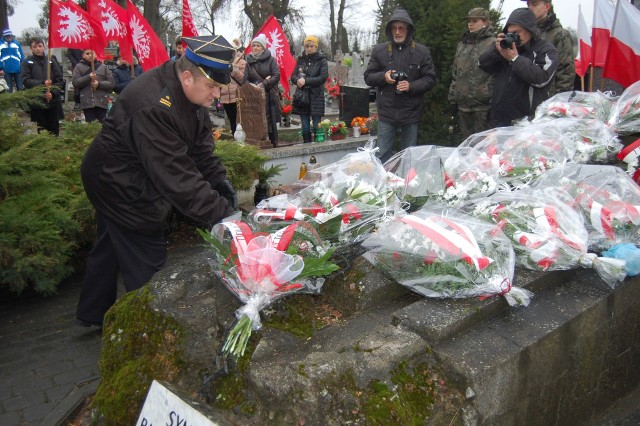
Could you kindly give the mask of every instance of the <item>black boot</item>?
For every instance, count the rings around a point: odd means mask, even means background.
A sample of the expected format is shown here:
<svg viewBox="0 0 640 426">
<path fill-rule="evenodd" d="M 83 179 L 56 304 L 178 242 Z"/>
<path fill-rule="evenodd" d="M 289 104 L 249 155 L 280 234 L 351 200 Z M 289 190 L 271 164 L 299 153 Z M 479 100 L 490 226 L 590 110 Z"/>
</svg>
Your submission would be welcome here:
<svg viewBox="0 0 640 426">
<path fill-rule="evenodd" d="M 303 142 L 306 143 L 310 143 L 311 141 L 311 132 L 303 132 Z"/>
<path fill-rule="evenodd" d="M 279 146 L 278 145 L 277 134 L 272 133 L 268 133 L 269 138 L 273 147 L 275 148 Z"/>
</svg>

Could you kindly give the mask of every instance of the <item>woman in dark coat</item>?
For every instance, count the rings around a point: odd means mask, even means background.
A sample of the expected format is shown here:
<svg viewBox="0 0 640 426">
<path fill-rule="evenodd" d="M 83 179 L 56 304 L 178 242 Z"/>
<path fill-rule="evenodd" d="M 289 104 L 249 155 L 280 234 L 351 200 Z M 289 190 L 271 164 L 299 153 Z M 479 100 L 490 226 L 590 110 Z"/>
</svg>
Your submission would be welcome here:
<svg viewBox="0 0 640 426">
<path fill-rule="evenodd" d="M 267 40 L 265 34 L 258 34 L 251 43 L 252 51 L 246 58 L 248 74 L 248 81 L 263 88 L 265 92 L 266 115 L 269 138 L 274 148 L 278 146 L 277 122 L 278 124 L 281 118 L 280 101 L 280 94 L 278 89 L 278 85 L 280 80 L 280 73 L 278 65 L 268 49 L 266 49 Z"/>
<path fill-rule="evenodd" d="M 303 138 L 304 143 L 311 143 L 311 133 L 310 122 L 313 121 L 313 131 L 315 135 L 322 116 L 324 115 L 324 108 L 325 104 L 324 95 L 324 84 L 328 77 L 328 63 L 326 58 L 318 50 L 319 41 L 317 37 L 310 35 L 304 39 L 304 53 L 298 58 L 296 66 L 291 78 L 291 82 L 297 86 L 297 90 L 308 90 L 309 104 L 306 108 L 293 105 L 292 113 L 300 115 Z"/>
</svg>

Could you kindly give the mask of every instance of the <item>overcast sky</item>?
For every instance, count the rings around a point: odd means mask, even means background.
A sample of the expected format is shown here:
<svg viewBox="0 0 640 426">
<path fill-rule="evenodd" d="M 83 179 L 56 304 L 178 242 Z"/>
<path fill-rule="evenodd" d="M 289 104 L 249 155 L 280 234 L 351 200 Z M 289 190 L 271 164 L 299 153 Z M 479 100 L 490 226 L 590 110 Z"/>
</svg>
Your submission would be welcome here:
<svg viewBox="0 0 640 426">
<path fill-rule="evenodd" d="M 555 0 L 553 8 L 564 27 L 577 28 L 578 12 L 578 5 L 582 5 L 582 12 L 589 27 L 591 27 L 593 11 L 593 0 Z M 10 27 L 15 34 L 19 35 L 24 29 L 37 26 L 37 15 L 41 9 L 41 0 L 22 0 L 16 8 L 16 13 L 8 18 Z M 314 19 L 313 16 L 323 13 L 319 11 L 322 0 L 310 2 L 303 0 L 297 1 L 304 1 L 307 20 L 304 33 L 321 35 L 328 32 L 328 21 L 323 27 L 319 23 L 327 20 Z M 370 4 L 370 8 L 362 7 L 362 11 L 369 9 L 369 12 L 363 12 L 357 16 L 356 26 L 373 29 L 375 25 L 374 16 L 372 11 L 375 6 L 376 0 L 361 0 L 365 4 Z M 235 37 L 232 19 L 224 21 L 216 22 L 217 30 L 230 39 Z M 526 6 L 525 1 L 515 0 L 504 0 L 503 14 L 506 18 L 515 8 Z M 497 7 L 498 1 L 492 0 L 493 7 Z"/>
</svg>

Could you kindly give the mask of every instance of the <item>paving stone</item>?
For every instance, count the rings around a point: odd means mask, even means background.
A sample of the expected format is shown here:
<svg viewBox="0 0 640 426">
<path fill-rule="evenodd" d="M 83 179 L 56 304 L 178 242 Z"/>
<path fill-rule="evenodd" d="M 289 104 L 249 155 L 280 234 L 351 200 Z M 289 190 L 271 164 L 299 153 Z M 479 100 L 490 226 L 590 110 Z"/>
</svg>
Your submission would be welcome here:
<svg viewBox="0 0 640 426">
<path fill-rule="evenodd" d="M 21 415 L 19 413 L 15 412 L 12 412 L 8 413 L 0 414 L 0 424 L 3 425 L 20 425 L 22 421 Z"/>
<path fill-rule="evenodd" d="M 59 374 L 53 376 L 53 381 L 55 385 L 74 384 L 78 384 L 86 381 L 95 377 L 96 373 L 96 368 L 85 367 L 75 369 Z"/>
<path fill-rule="evenodd" d="M 43 392 L 32 392 L 32 393 L 11 398 L 5 401 L 3 401 L 3 405 L 6 411 L 9 412 L 20 410 L 28 407 L 32 407 L 45 402 L 45 396 Z"/>
<path fill-rule="evenodd" d="M 37 391 L 41 391 L 49 389 L 54 385 L 50 377 L 43 377 L 39 379 L 32 379 L 30 378 L 20 382 L 13 385 L 13 391 L 14 395 L 18 396 L 28 394 Z"/>
</svg>

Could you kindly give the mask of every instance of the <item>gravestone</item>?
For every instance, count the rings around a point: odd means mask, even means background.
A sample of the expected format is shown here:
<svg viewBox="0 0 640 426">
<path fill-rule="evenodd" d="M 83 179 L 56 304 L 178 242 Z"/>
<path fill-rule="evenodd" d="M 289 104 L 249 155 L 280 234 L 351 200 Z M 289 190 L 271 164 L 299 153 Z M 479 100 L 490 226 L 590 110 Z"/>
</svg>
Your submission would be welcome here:
<svg viewBox="0 0 640 426">
<path fill-rule="evenodd" d="M 271 147 L 271 143 L 268 139 L 265 102 L 265 93 L 263 89 L 250 83 L 246 83 L 239 87 L 238 110 L 238 120 L 246 134 L 246 143 L 260 147 Z"/>
<path fill-rule="evenodd" d="M 349 74 L 349 67 L 345 66 L 341 62 L 335 63 L 330 62 L 328 69 L 329 78 L 334 78 L 340 86 L 341 86 L 347 83 Z"/>
<path fill-rule="evenodd" d="M 348 79 L 347 83 L 349 86 L 362 87 L 366 87 L 364 79 L 364 71 L 362 67 L 360 56 L 357 52 L 351 53 L 352 63 L 351 67 L 348 74 Z"/>
</svg>

